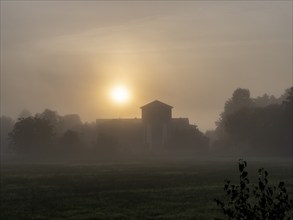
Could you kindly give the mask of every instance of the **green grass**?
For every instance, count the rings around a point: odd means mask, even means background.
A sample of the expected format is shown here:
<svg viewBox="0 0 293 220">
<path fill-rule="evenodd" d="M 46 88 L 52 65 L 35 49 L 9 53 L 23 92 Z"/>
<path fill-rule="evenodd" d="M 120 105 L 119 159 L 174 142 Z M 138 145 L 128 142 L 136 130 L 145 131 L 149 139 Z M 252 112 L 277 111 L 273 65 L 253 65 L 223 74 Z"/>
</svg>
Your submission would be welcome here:
<svg viewBox="0 0 293 220">
<path fill-rule="evenodd" d="M 237 183 L 238 173 L 237 161 L 195 161 L 188 160 L 159 162 L 155 161 L 146 161 L 138 163 L 125 163 L 77 165 L 13 164 L 1 166 L 1 220 L 12 219 L 18 220 L 23 219 L 99 219 L 212 219 L 220 214 L 213 200 L 215 198 L 223 198 L 224 194 L 223 188 L 224 180 L 228 178 Z M 257 177 L 257 169 L 263 167 L 268 170 L 270 182 L 275 183 L 284 180 L 292 198 L 293 186 L 292 167 L 290 162 L 252 162 L 248 161 L 249 178 L 255 181 Z"/>
</svg>

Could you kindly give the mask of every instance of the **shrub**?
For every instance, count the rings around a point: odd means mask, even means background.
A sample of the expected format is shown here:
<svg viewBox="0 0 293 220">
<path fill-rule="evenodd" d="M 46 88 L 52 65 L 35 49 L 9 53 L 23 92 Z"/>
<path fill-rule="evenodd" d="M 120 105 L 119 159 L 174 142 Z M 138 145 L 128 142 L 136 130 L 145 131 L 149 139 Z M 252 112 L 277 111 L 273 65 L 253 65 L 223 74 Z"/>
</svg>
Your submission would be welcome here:
<svg viewBox="0 0 293 220">
<path fill-rule="evenodd" d="M 268 182 L 268 172 L 262 168 L 258 170 L 259 177 L 258 178 L 258 185 L 250 185 L 250 182 L 248 178 L 248 173 L 245 169 L 247 166 L 247 162 L 243 160 L 239 160 L 240 183 L 237 185 L 232 184 L 229 180 L 225 180 L 224 190 L 229 200 L 225 202 L 215 198 L 215 201 L 220 208 L 225 217 L 230 220 L 234 219 L 241 220 L 278 220 L 293 219 L 293 200 L 289 199 L 289 196 L 285 187 L 284 182 L 280 182 L 277 187 L 275 186 L 270 186 Z M 221 218 L 216 218 L 218 220 Z"/>
</svg>

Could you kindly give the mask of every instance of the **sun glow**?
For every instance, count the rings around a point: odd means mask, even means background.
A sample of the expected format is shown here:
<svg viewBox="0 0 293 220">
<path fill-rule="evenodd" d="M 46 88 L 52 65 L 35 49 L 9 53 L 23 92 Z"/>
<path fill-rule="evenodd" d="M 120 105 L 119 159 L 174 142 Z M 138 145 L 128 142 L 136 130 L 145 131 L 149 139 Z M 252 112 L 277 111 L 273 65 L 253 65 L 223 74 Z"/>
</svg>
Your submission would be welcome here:
<svg viewBox="0 0 293 220">
<path fill-rule="evenodd" d="M 130 97 L 129 90 L 124 86 L 120 85 L 115 87 L 111 90 L 111 97 L 114 102 L 121 104 L 123 104 L 129 101 Z"/>
</svg>

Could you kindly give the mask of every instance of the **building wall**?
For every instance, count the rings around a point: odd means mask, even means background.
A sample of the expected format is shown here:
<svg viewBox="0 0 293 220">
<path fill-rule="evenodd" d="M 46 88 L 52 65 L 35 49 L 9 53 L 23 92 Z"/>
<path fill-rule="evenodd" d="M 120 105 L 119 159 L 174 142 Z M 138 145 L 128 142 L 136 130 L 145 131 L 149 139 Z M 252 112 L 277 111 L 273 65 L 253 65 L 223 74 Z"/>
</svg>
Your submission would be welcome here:
<svg viewBox="0 0 293 220">
<path fill-rule="evenodd" d="M 152 123 L 138 119 L 97 119 L 97 138 L 101 140 L 99 143 L 105 147 L 117 147 L 118 150 L 122 152 L 145 152 L 146 150 L 155 151 L 176 149 L 180 151 L 186 149 L 194 149 L 199 141 L 194 135 L 194 126 L 189 124 L 188 118 L 173 118 L 167 123 Z"/>
<path fill-rule="evenodd" d="M 165 123 L 169 123 L 172 117 L 172 112 L 171 108 L 162 107 L 160 108 L 152 108 L 142 109 L 142 120 L 144 123 L 157 124 Z"/>
<path fill-rule="evenodd" d="M 168 141 L 170 134 L 170 125 L 172 118 L 172 111 L 171 107 L 162 105 L 157 106 L 159 105 L 154 104 L 152 107 L 152 105 L 144 108 L 142 108 L 142 120 L 144 128 L 144 142 L 147 147 L 151 150 L 161 149 L 165 147 L 168 143 Z"/>
</svg>

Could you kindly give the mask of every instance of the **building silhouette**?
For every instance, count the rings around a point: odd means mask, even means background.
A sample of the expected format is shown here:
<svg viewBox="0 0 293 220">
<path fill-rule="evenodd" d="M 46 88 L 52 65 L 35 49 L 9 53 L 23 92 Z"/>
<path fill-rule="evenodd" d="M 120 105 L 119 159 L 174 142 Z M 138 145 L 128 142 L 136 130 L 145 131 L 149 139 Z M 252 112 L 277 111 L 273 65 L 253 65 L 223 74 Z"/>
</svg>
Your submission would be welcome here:
<svg viewBox="0 0 293 220">
<path fill-rule="evenodd" d="M 97 119 L 96 122 L 97 130 L 99 137 L 103 137 L 104 139 L 109 140 L 109 144 L 114 145 L 120 149 L 131 151 L 138 151 L 142 150 L 153 151 L 162 151 L 175 148 L 180 149 L 187 149 L 195 148 L 199 149 L 204 143 L 206 139 L 196 126 L 189 124 L 189 118 L 172 118 L 172 111 L 173 107 L 160 101 L 156 100 L 141 107 L 141 118 L 125 119 Z"/>
<path fill-rule="evenodd" d="M 145 105 L 141 107 L 142 112 L 143 136 L 143 140 L 145 145 L 149 147 L 149 149 L 157 149 L 165 147 L 168 143 L 170 135 L 170 127 L 172 119 L 172 106 L 168 105 L 157 100 L 152 102 Z"/>
</svg>

